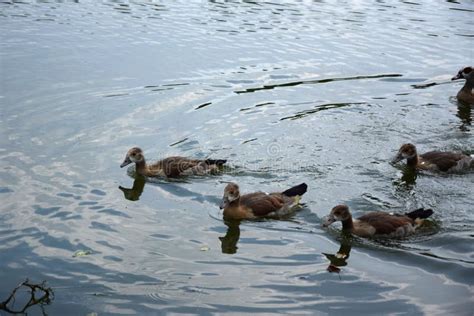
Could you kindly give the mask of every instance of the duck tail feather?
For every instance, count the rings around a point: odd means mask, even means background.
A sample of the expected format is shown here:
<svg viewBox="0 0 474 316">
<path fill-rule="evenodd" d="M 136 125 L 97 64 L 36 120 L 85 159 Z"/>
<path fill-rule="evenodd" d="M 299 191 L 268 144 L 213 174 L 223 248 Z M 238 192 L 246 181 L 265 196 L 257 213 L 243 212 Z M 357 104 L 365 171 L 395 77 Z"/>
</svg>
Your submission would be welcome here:
<svg viewBox="0 0 474 316">
<path fill-rule="evenodd" d="M 211 165 L 215 165 L 220 166 L 224 165 L 227 161 L 228 160 L 222 159 L 206 159 L 205 162 L 206 164 Z"/>
<path fill-rule="evenodd" d="M 282 194 L 288 196 L 288 197 L 299 196 L 303 195 L 307 190 L 307 185 L 306 183 L 302 183 L 298 185 L 284 191 Z"/>
<path fill-rule="evenodd" d="M 406 215 L 412 219 L 414 220 L 417 219 L 424 219 L 429 217 L 433 214 L 433 210 L 431 209 L 427 209 L 421 208 L 404 214 Z"/>
</svg>

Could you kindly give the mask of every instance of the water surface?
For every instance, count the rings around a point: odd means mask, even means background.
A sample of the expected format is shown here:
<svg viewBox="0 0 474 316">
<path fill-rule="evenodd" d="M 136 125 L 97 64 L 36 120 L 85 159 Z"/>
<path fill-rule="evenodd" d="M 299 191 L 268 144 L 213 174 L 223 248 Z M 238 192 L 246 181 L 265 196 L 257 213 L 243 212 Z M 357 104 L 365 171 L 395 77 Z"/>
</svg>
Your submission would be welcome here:
<svg viewBox="0 0 474 316">
<path fill-rule="evenodd" d="M 44 310 L 52 315 L 190 313 L 194 315 L 252 313 L 265 314 L 377 314 L 384 313 L 446 315 L 468 315 L 472 312 L 474 275 L 473 218 L 474 173 L 448 175 L 414 174 L 387 162 L 403 142 L 414 142 L 421 152 L 435 149 L 474 152 L 472 108 L 458 103 L 454 97 L 463 83 L 449 80 L 461 67 L 474 64 L 473 1 L 276 1 L 23 1 L 0 1 L 1 123 L 0 153 L 2 164 L 0 175 L 0 302 L 25 278 L 38 283 L 45 279 L 54 290 L 55 300 Z M 339 228 L 321 229 L 321 218 L 336 204 L 347 203 L 357 216 L 376 209 L 392 212 L 427 206 L 435 210 L 432 223 L 415 237 L 393 242 L 352 239 L 341 235 Z M 228 181 L 239 182 L 242 191 L 280 191 L 304 181 L 309 185 L 304 208 L 288 220 L 225 224 L 217 205 Z M 133 171 L 118 168 L 128 148 L 140 145 L 149 161 L 172 155 L 229 159 L 232 169 L 223 175 L 174 181 L 133 179 Z M 31 314 L 40 314 L 40 308 L 32 307 Z"/>
</svg>

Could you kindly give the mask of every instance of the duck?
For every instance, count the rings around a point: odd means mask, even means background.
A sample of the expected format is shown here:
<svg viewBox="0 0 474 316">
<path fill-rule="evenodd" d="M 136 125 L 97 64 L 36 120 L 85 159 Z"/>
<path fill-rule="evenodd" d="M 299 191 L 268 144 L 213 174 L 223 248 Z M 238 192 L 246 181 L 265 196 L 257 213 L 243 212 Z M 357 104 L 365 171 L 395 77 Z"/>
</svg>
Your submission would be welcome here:
<svg viewBox="0 0 474 316">
<path fill-rule="evenodd" d="M 433 210 L 421 208 L 404 214 L 394 214 L 378 211 L 370 212 L 354 220 L 347 205 L 338 205 L 331 209 L 330 214 L 323 220 L 323 227 L 327 227 L 337 221 L 342 221 L 342 230 L 360 237 L 392 237 L 399 238 L 408 236 L 414 233 L 416 229 L 422 224 L 424 220 L 433 214 Z"/>
<path fill-rule="evenodd" d="M 223 215 L 225 220 L 235 220 L 256 219 L 266 217 L 282 217 L 290 214 L 300 206 L 300 198 L 307 191 L 307 187 L 306 183 L 302 183 L 282 192 L 268 194 L 263 192 L 257 192 L 240 195 L 240 191 L 239 186 L 235 183 L 228 183 L 225 188 L 222 201 L 219 208 L 224 210 Z"/>
<path fill-rule="evenodd" d="M 460 171 L 471 167 L 474 163 L 474 157 L 461 153 L 450 152 L 432 151 L 419 155 L 415 146 L 409 142 L 401 146 L 398 152 L 391 162 L 396 163 L 404 159 L 407 159 L 407 165 L 417 169 L 434 171 L 453 172 Z"/>
<path fill-rule="evenodd" d="M 473 91 L 474 85 L 474 74 L 473 67 L 467 66 L 469 67 L 465 67 L 458 72 L 457 75 L 452 78 L 452 80 L 464 79 L 466 80 L 464 85 L 459 91 L 457 94 L 457 99 L 462 103 L 470 104 L 474 104 L 474 95 Z"/>
<path fill-rule="evenodd" d="M 186 158 L 187 157 L 175 156 L 169 157 L 158 161 L 150 165 L 146 163 L 145 157 L 143 151 L 138 147 L 134 147 L 129 149 L 122 164 L 119 166 L 122 168 L 134 162 L 136 166 L 136 172 L 140 175 L 148 177 L 164 177 L 173 178 L 186 175 L 204 175 L 218 171 L 220 167 L 228 161 L 223 159 L 207 159 L 203 160 Z"/>
</svg>

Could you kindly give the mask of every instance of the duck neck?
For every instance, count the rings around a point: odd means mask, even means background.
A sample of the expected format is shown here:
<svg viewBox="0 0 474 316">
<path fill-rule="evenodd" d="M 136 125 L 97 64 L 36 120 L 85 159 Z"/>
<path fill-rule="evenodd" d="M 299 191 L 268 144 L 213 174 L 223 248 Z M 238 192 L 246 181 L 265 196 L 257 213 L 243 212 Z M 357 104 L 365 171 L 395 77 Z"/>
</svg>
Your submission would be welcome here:
<svg viewBox="0 0 474 316">
<path fill-rule="evenodd" d="M 416 153 L 413 157 L 409 158 L 407 158 L 407 165 L 411 167 L 416 167 L 418 163 L 418 156 Z"/>
<path fill-rule="evenodd" d="M 136 164 L 136 168 L 137 172 L 143 175 L 147 175 L 143 173 L 146 173 L 147 165 L 146 166 L 146 161 L 144 159 L 140 161 L 135 163 Z"/>
<path fill-rule="evenodd" d="M 353 220 L 351 215 L 350 217 L 342 221 L 342 226 L 343 230 L 347 230 L 349 231 L 353 229 Z"/>
<path fill-rule="evenodd" d="M 474 80 L 469 80 L 468 78 L 465 82 L 464 86 L 461 89 L 461 91 L 468 92 L 466 93 L 472 94 L 472 91 L 474 87 Z"/>
<path fill-rule="evenodd" d="M 230 208 L 237 207 L 240 205 L 240 195 L 238 198 L 230 202 L 228 207 Z"/>
<path fill-rule="evenodd" d="M 240 204 L 240 197 L 236 199 L 228 203 L 228 204 L 225 208 L 223 213 L 224 219 L 228 220 L 231 219 L 238 219 L 238 220 L 246 218 L 245 213 L 241 211 Z"/>
</svg>

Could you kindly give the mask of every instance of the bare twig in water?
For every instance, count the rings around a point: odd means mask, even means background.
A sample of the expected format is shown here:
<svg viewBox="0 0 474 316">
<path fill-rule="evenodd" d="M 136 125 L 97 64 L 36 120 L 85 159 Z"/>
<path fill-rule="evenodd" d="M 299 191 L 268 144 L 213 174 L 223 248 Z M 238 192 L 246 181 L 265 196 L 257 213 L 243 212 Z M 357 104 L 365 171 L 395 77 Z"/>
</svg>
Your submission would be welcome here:
<svg viewBox="0 0 474 316">
<path fill-rule="evenodd" d="M 31 307 L 35 305 L 39 305 L 42 311 L 43 315 L 47 315 L 43 308 L 44 305 L 49 305 L 54 298 L 54 294 L 52 289 L 46 286 L 46 280 L 39 284 L 30 283 L 28 279 L 26 280 L 13 289 L 9 297 L 4 301 L 0 303 L 0 309 L 12 314 L 26 314 L 26 310 Z M 17 291 L 23 287 L 28 288 L 30 293 L 30 299 L 26 302 L 22 308 L 13 308 L 13 304 L 15 303 L 15 296 Z M 39 293 L 39 297 L 36 296 L 37 292 Z"/>
</svg>

